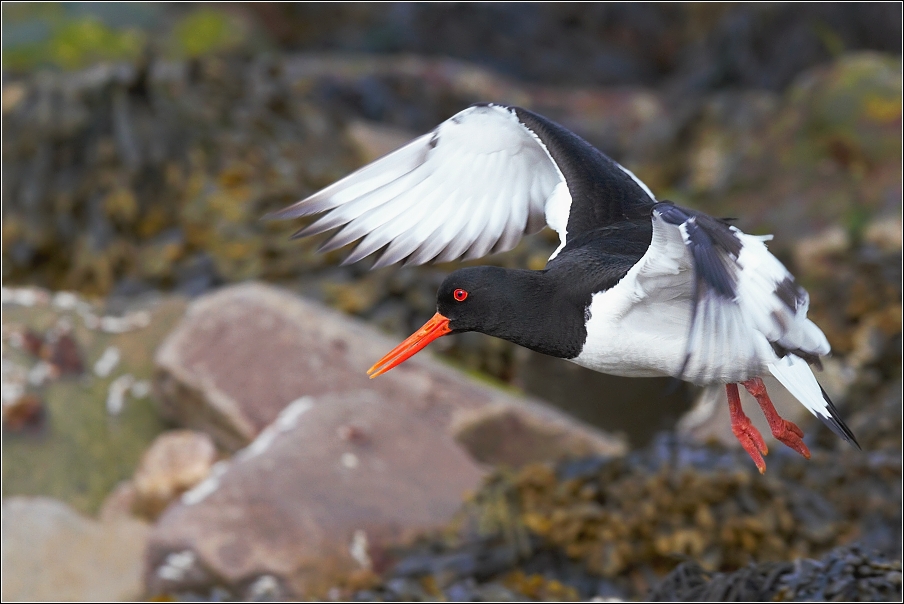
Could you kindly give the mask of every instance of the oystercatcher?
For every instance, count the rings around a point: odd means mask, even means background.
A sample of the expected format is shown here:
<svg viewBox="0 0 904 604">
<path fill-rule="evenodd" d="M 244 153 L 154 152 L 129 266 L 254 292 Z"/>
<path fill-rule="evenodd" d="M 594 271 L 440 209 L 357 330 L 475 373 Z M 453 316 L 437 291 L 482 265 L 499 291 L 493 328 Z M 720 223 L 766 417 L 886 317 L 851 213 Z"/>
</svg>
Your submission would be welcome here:
<svg viewBox="0 0 904 604">
<path fill-rule="evenodd" d="M 404 261 L 407 265 L 475 258 L 513 248 L 523 235 L 549 225 L 561 240 L 543 270 L 516 270 L 487 266 L 458 269 L 446 278 L 437 293 L 437 313 L 419 330 L 375 364 L 368 373 L 374 378 L 398 365 L 442 335 L 476 330 L 601 372 L 632 377 L 670 376 L 700 385 L 725 384 L 733 432 L 762 473 L 767 446 L 740 406 L 739 383 L 757 399 L 774 437 L 809 459 L 800 428 L 777 414 L 760 377 L 771 373 L 807 408 L 839 436 L 860 448 L 809 367 L 831 351 L 823 332 L 806 317 L 809 296 L 763 244 L 772 237 L 748 235 L 724 221 L 667 201 L 657 201 L 649 188 L 633 174 L 569 130 L 527 109 L 497 104 L 479 104 L 461 111 L 428 133 L 307 198 L 269 216 L 284 219 L 327 213 L 292 237 L 302 237 L 340 228 L 320 249 L 333 250 L 362 239 L 343 263 L 353 263 L 383 249 L 373 268 Z"/>
</svg>

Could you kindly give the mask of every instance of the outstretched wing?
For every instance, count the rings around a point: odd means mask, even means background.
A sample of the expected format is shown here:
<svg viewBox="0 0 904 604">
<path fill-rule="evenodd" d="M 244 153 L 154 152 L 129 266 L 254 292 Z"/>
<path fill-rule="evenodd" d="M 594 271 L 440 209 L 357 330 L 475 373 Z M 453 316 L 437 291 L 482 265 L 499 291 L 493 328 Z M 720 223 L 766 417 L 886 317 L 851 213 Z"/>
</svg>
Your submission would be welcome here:
<svg viewBox="0 0 904 604">
<path fill-rule="evenodd" d="M 797 285 L 788 271 L 766 248 L 763 242 L 770 238 L 747 235 L 733 226 L 702 213 L 680 207 L 669 202 L 655 204 L 652 214 L 653 231 L 650 249 L 629 273 L 635 281 L 635 296 L 673 299 L 675 304 L 691 304 L 691 320 L 685 354 L 675 376 L 693 382 L 731 381 L 727 375 L 709 374 L 716 368 L 726 366 L 725 359 L 731 357 L 730 367 L 742 374 L 756 375 L 766 362 L 792 354 L 810 362 L 818 363 L 818 356 L 828 354 L 830 347 L 822 332 L 806 317 L 809 301 L 806 292 Z M 751 331 L 760 333 L 763 337 L 750 337 Z"/>
<path fill-rule="evenodd" d="M 300 237 L 340 228 L 321 249 L 326 252 L 362 239 L 344 263 L 353 263 L 385 247 L 374 268 L 402 261 L 408 264 L 476 258 L 514 248 L 524 233 L 536 232 L 546 223 L 558 232 L 564 246 L 567 235 L 608 225 L 638 213 L 637 207 L 650 207 L 654 201 L 648 189 L 629 172 L 565 128 L 522 108 L 490 104 L 471 106 L 410 143 L 307 198 L 267 217 L 281 219 L 327 213 L 293 236 Z"/>
</svg>

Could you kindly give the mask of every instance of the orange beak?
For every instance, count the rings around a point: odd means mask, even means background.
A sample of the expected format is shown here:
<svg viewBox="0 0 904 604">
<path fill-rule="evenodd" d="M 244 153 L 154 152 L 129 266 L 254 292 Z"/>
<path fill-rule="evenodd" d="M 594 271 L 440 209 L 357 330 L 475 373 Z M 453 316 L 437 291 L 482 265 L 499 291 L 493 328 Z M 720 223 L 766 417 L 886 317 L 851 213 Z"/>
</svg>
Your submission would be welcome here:
<svg viewBox="0 0 904 604">
<path fill-rule="evenodd" d="M 434 340 L 451 332 L 449 325 L 450 320 L 437 312 L 426 324 L 382 358 L 367 371 L 368 375 L 372 379 L 390 370 L 403 362 L 421 350 Z"/>
</svg>

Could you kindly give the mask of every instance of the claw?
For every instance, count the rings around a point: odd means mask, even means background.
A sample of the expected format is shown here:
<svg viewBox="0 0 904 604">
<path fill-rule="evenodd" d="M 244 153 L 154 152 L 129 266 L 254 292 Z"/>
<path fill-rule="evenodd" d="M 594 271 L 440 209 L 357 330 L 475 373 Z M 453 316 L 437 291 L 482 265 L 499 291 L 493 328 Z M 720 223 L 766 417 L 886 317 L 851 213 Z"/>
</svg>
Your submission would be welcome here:
<svg viewBox="0 0 904 604">
<path fill-rule="evenodd" d="M 803 433 L 801 429 L 792 422 L 779 417 L 781 421 L 781 426 L 774 426 L 770 421 L 770 427 L 775 438 L 800 454 L 807 459 L 810 459 L 811 455 L 809 450 L 802 440 Z"/>
<path fill-rule="evenodd" d="M 750 422 L 749 418 L 745 417 L 744 419 L 732 425 L 732 430 L 735 436 L 754 462 L 761 474 L 765 473 L 766 465 L 763 456 L 768 454 L 768 449 L 760 433 Z"/>
<path fill-rule="evenodd" d="M 804 433 L 796 424 L 783 418 L 779 415 L 769 397 L 764 384 L 760 378 L 753 378 L 742 383 L 750 394 L 755 397 L 766 418 L 773 436 L 778 440 L 807 459 L 810 459 L 811 455 L 809 450 L 802 440 Z"/>
<path fill-rule="evenodd" d="M 765 473 L 766 465 L 763 456 L 768 454 L 768 448 L 761 434 L 742 410 L 737 384 L 726 384 L 731 421 L 732 432 L 753 461 L 761 474 Z"/>
</svg>

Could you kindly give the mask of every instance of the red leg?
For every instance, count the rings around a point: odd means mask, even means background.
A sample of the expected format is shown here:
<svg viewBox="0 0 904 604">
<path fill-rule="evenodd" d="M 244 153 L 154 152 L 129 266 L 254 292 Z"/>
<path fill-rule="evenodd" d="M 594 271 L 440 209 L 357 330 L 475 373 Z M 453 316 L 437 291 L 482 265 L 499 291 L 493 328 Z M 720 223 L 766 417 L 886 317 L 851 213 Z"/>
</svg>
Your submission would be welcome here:
<svg viewBox="0 0 904 604">
<path fill-rule="evenodd" d="M 811 455 L 807 447 L 802 441 L 803 431 L 792 422 L 780 417 L 768 395 L 763 381 L 758 376 L 742 383 L 749 393 L 756 398 L 766 418 L 772 433 L 775 438 L 808 459 Z"/>
<path fill-rule="evenodd" d="M 748 453 L 761 473 L 765 472 L 766 466 L 763 456 L 769 452 L 761 433 L 752 424 L 749 418 L 745 415 L 741 406 L 739 391 L 737 384 L 727 384 L 726 388 L 730 413 L 732 431 L 743 447 Z"/>
</svg>

